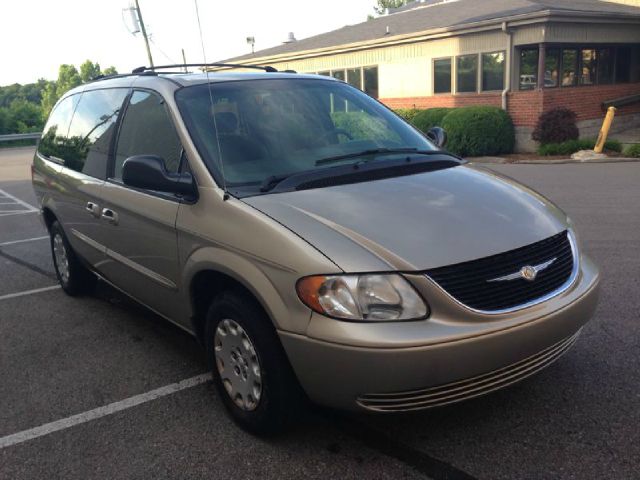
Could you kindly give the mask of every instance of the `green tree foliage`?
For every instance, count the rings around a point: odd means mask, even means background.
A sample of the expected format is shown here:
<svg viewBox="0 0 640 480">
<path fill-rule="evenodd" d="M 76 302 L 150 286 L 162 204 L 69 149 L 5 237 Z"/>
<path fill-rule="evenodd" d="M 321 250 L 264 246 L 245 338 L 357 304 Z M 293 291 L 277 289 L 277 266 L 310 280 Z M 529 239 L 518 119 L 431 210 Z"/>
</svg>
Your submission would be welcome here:
<svg viewBox="0 0 640 480">
<path fill-rule="evenodd" d="M 405 5 L 414 1 L 415 0 L 377 0 L 377 4 L 374 7 L 375 12 L 380 15 L 384 14 L 387 9 L 392 9 L 401 7 Z"/>
<path fill-rule="evenodd" d="M 75 66 L 64 64 L 60 66 L 57 81 L 49 81 L 40 78 L 36 83 L 22 85 L 16 84 L 0 87 L 0 134 L 27 133 L 41 131 L 54 105 L 63 94 L 69 90 L 100 75 L 112 75 L 117 74 L 115 67 L 111 66 L 102 71 L 99 64 L 88 60 L 80 66 L 79 72 Z"/>
<path fill-rule="evenodd" d="M 80 77 L 83 82 L 88 82 L 101 75 L 101 71 L 100 66 L 97 62 L 95 63 L 87 59 L 80 67 Z"/>
</svg>

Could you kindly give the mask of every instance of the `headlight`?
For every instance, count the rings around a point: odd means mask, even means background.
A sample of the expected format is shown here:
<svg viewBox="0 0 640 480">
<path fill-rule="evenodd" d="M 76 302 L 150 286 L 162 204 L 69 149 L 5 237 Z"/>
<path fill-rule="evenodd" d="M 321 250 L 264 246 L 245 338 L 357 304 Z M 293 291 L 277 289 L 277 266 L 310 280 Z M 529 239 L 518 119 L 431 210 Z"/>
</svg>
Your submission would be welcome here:
<svg viewBox="0 0 640 480">
<path fill-rule="evenodd" d="M 395 274 L 369 274 L 361 275 L 312 276 L 301 279 L 297 284 L 297 292 L 300 298 L 308 307 L 317 312 L 337 319 L 361 321 L 395 321 L 416 320 L 425 318 L 429 312 L 427 305 L 410 284 L 402 276 Z"/>
</svg>

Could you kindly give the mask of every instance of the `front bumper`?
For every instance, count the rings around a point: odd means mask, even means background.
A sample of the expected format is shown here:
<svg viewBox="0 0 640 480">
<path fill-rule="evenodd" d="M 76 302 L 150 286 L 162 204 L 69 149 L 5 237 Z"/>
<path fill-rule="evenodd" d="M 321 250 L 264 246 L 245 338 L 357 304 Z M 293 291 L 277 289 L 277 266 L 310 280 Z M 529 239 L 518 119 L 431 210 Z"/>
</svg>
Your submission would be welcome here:
<svg viewBox="0 0 640 480">
<path fill-rule="evenodd" d="M 506 315 L 488 316 L 469 311 L 449 299 L 424 277 L 417 276 L 409 278 L 429 301 L 432 311 L 430 319 L 420 322 L 369 324 L 340 322 L 314 314 L 306 336 L 279 332 L 285 350 L 303 388 L 312 400 L 324 405 L 349 410 L 400 411 L 421 409 L 456 402 L 498 389 L 527 377 L 553 362 L 573 345 L 580 330 L 592 315 L 597 305 L 599 277 L 598 270 L 589 259 L 583 256 L 579 274 L 573 286 L 558 296 L 542 304 Z"/>
</svg>

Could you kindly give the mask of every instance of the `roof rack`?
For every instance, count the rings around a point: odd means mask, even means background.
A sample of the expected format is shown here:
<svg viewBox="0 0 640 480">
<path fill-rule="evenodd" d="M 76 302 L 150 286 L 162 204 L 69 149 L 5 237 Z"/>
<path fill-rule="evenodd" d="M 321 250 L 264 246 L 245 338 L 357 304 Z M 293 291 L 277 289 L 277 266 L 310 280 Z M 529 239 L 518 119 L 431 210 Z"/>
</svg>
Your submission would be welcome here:
<svg viewBox="0 0 640 480">
<path fill-rule="evenodd" d="M 202 67 L 218 67 L 241 68 L 254 69 L 261 70 L 272 73 L 274 72 L 278 72 L 278 70 L 270 66 L 248 65 L 241 64 L 219 63 L 191 63 L 187 64 L 178 64 L 168 65 L 149 67 L 143 66 L 136 68 L 132 72 L 132 74 L 141 74 L 147 72 L 152 72 L 158 70 L 177 68 Z"/>
</svg>

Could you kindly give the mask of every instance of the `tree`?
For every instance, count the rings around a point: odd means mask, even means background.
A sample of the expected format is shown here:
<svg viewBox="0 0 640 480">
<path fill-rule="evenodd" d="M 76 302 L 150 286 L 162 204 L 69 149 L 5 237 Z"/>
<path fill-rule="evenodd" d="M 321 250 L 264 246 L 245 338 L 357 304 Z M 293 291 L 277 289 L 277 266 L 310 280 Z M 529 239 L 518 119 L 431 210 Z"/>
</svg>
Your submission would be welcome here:
<svg viewBox="0 0 640 480">
<path fill-rule="evenodd" d="M 405 5 L 414 1 L 415 0 L 377 0 L 377 4 L 374 8 L 375 12 L 380 15 L 384 14 L 387 9 L 392 9 L 401 7 Z"/>
<path fill-rule="evenodd" d="M 47 119 L 53 107 L 58 100 L 65 92 L 82 84 L 82 79 L 78 71 L 74 65 L 62 64 L 59 68 L 58 79 L 54 82 L 49 83 L 46 87 L 42 95 L 41 105 L 43 118 Z M 86 61 L 83 65 L 87 65 Z"/>
<path fill-rule="evenodd" d="M 111 66 L 107 68 L 101 73 L 105 76 L 113 75 L 117 75 L 118 73 L 118 72 L 114 66 Z"/>
<path fill-rule="evenodd" d="M 80 67 L 80 77 L 83 82 L 88 82 L 101 75 L 101 71 L 100 66 L 97 62 L 95 63 L 91 62 L 90 60 L 86 60 Z"/>
</svg>

